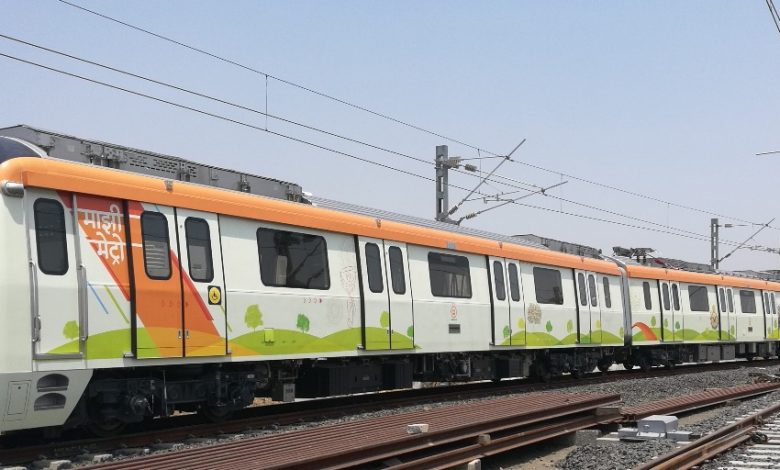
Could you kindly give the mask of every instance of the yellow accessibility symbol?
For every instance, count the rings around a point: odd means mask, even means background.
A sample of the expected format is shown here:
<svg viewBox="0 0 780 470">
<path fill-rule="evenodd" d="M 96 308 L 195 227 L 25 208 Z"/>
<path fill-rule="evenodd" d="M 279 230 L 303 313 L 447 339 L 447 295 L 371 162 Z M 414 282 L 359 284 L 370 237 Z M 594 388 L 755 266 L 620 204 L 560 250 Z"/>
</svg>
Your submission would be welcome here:
<svg viewBox="0 0 780 470">
<path fill-rule="evenodd" d="M 221 302 L 221 290 L 219 286 L 209 286 L 208 291 L 208 299 L 210 305 L 219 305 Z"/>
</svg>

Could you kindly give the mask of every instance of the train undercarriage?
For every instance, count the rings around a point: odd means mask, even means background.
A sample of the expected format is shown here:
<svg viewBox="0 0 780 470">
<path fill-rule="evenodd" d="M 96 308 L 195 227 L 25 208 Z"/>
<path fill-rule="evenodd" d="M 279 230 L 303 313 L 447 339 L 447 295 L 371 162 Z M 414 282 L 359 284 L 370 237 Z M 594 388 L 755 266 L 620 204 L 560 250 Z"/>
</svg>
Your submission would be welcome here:
<svg viewBox="0 0 780 470">
<path fill-rule="evenodd" d="M 98 436 L 118 433 L 128 424 L 182 412 L 197 412 L 213 422 L 225 419 L 235 411 L 251 405 L 256 396 L 264 396 L 280 402 L 292 401 L 297 397 L 311 398 L 399 389 L 412 387 L 413 381 L 428 382 L 460 382 L 525 377 L 546 381 L 566 373 L 578 377 L 597 369 L 604 372 L 617 363 L 628 369 L 637 368 L 644 370 L 660 366 L 671 368 L 681 363 L 704 362 L 775 357 L 778 352 L 778 342 L 751 342 L 724 344 L 668 344 L 638 347 L 602 347 L 462 353 L 444 353 L 409 356 L 382 356 L 313 360 L 274 361 L 258 363 L 202 365 L 100 370 L 96 371 L 79 403 L 63 429 L 85 426 Z"/>
</svg>

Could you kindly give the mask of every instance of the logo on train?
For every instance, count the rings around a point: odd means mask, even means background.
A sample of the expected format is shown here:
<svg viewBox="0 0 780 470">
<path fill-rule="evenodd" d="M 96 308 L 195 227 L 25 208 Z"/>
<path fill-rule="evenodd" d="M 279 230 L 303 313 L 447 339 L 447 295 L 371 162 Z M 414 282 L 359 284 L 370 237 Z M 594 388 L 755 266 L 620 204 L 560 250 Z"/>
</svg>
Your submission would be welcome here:
<svg viewBox="0 0 780 470">
<path fill-rule="evenodd" d="M 219 305 L 221 302 L 221 290 L 219 286 L 209 286 L 208 291 L 208 299 L 210 305 Z"/>
<path fill-rule="evenodd" d="M 450 317 L 452 321 L 456 321 L 458 317 L 457 306 L 454 304 L 451 305 L 450 313 Z"/>
</svg>

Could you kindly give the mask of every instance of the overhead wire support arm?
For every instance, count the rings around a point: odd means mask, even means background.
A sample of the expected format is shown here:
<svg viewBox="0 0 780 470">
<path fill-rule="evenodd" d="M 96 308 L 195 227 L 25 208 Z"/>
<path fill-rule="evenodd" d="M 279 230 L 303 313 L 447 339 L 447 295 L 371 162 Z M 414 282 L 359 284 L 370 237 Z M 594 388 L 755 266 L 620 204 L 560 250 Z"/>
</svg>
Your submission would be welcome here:
<svg viewBox="0 0 780 470">
<path fill-rule="evenodd" d="M 775 219 L 773 217 L 770 221 L 764 224 L 748 238 L 740 244 L 727 254 L 718 260 L 718 264 L 719 263 L 729 257 L 735 252 L 740 249 L 748 242 L 751 240 L 762 231 L 766 228 L 768 228 Z"/>
<path fill-rule="evenodd" d="M 451 215 L 458 210 L 461 205 L 468 200 L 468 198 L 474 194 L 491 176 L 507 161 L 511 160 L 511 156 L 523 145 L 526 140 L 527 139 L 523 139 L 508 155 L 504 156 L 499 156 L 503 159 L 496 165 L 496 167 L 492 170 L 485 176 L 481 180 L 474 189 L 469 192 L 465 197 L 448 211 L 448 215 Z"/>
<path fill-rule="evenodd" d="M 456 225 L 459 225 L 465 220 L 474 218 L 479 215 L 484 213 L 504 206 L 508 204 L 515 203 L 520 200 L 534 195 L 539 194 L 545 195 L 546 191 L 563 185 L 569 182 L 568 181 L 564 181 L 555 184 L 548 187 L 542 188 L 538 190 L 513 199 L 505 200 L 500 204 L 475 212 L 466 215 L 462 217 L 456 221 Z"/>
</svg>

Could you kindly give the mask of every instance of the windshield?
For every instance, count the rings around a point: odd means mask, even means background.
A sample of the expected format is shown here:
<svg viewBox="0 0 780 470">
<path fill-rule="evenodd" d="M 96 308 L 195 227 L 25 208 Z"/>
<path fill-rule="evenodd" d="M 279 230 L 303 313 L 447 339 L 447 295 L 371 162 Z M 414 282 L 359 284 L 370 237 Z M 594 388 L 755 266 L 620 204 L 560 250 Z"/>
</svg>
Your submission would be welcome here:
<svg viewBox="0 0 780 470">
<path fill-rule="evenodd" d="M 0 163 L 12 158 L 23 157 L 36 157 L 40 156 L 33 145 L 17 139 L 0 136 Z"/>
</svg>

